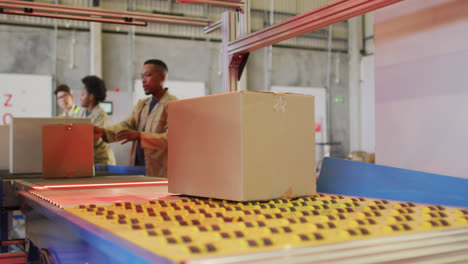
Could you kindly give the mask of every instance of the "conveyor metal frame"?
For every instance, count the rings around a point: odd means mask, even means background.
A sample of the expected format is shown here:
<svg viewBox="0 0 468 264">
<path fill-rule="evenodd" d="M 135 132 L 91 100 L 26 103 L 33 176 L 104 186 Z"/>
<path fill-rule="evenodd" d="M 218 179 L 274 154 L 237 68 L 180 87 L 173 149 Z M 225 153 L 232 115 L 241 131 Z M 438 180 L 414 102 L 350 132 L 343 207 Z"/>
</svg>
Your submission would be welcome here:
<svg viewBox="0 0 468 264">
<path fill-rule="evenodd" d="M 389 262 L 404 259 L 411 261 L 428 261 L 432 256 L 445 260 L 468 260 L 468 228 L 459 228 L 376 238 L 372 238 L 340 243 L 300 248 L 222 257 L 189 260 L 185 263 L 203 263 L 207 261 L 218 264 L 225 263 L 281 263 L 286 260 L 291 263 L 318 261 L 337 263 L 361 260 L 373 263 L 382 258 Z M 19 192 L 24 202 L 27 221 L 27 236 L 40 248 L 46 248 L 53 254 L 60 254 L 60 250 L 69 245 L 77 251 L 84 250 L 88 263 L 174 263 L 169 260 L 121 239 L 116 235 L 46 202 L 28 192 Z M 359 162 L 328 158 L 324 162 L 318 184 L 319 191 L 328 190 L 334 194 L 355 195 L 382 199 L 405 200 L 421 203 L 430 203 L 437 201 L 447 205 L 468 207 L 468 201 L 465 197 L 463 202 L 452 197 L 442 200 L 434 191 L 423 197 L 416 195 L 415 199 L 411 199 L 411 194 L 417 194 L 412 187 L 420 191 L 430 191 L 431 185 L 427 184 L 420 186 L 408 184 L 398 190 L 397 185 L 405 180 L 415 183 L 422 177 L 428 182 L 437 182 L 437 187 L 442 186 L 459 196 L 468 184 L 468 180 Z M 390 189 L 384 189 L 380 192 L 375 191 L 389 181 L 394 182 Z M 362 188 L 362 181 L 367 181 L 366 188 Z"/>
</svg>

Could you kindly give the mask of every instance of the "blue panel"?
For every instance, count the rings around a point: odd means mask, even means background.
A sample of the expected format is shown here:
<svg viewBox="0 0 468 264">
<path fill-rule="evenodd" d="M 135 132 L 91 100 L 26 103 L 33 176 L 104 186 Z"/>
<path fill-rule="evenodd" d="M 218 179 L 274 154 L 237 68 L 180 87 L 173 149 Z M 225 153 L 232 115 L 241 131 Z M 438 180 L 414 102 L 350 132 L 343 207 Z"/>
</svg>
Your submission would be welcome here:
<svg viewBox="0 0 468 264">
<path fill-rule="evenodd" d="M 317 185 L 318 192 L 384 199 L 413 202 L 429 204 L 464 207 L 468 207 L 468 180 L 460 178 L 403 169 L 359 162 L 333 158 L 325 158 L 322 164 L 320 175 Z"/>
<path fill-rule="evenodd" d="M 107 172 L 108 168 L 107 169 L 108 165 L 98 164 L 93 165 L 95 166 L 95 171 L 102 171 Z"/>
<path fill-rule="evenodd" d="M 107 166 L 108 172 L 120 173 L 124 174 L 139 175 L 145 175 L 145 166 L 127 166 L 113 165 L 109 165 Z"/>
<path fill-rule="evenodd" d="M 95 170 L 98 171 L 103 171 L 108 172 L 121 174 L 138 175 L 145 175 L 145 166 L 132 166 L 112 165 L 107 165 L 95 164 Z"/>
</svg>

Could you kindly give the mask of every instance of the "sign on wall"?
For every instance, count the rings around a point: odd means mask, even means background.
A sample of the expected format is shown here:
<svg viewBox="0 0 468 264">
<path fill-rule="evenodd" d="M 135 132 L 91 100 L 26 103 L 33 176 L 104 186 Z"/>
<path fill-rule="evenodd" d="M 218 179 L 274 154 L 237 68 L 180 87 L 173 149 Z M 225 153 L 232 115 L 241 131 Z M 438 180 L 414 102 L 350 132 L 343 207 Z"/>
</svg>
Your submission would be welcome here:
<svg viewBox="0 0 468 264">
<path fill-rule="evenodd" d="M 52 80 L 51 76 L 41 75 L 17 74 L 0 74 L 0 125 L 8 125 L 13 117 L 52 117 Z"/>
</svg>

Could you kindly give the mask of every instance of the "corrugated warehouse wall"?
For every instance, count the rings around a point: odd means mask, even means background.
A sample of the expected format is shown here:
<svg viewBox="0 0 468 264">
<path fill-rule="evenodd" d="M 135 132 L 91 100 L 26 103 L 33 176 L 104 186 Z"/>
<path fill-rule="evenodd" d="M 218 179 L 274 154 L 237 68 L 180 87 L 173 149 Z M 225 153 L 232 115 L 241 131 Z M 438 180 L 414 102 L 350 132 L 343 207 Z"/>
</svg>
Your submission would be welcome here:
<svg viewBox="0 0 468 264">
<path fill-rule="evenodd" d="M 112 24 L 102 24 L 102 76 L 109 90 L 120 88 L 122 92 L 132 92 L 134 88 L 134 81 L 140 78 L 141 68 L 144 61 L 150 58 L 158 58 L 164 60 L 169 66 L 169 80 L 200 82 L 204 83 L 209 94 L 222 92 L 222 75 L 220 31 L 207 35 L 202 32 L 202 27 L 155 23 L 149 23 L 147 27 L 131 26 Z M 268 85 L 304 87 L 327 87 L 327 78 L 333 81 L 329 85 L 331 107 L 330 112 L 331 141 L 340 143 L 332 148 L 332 156 L 337 157 L 345 157 L 349 151 L 349 103 L 346 99 L 343 104 L 332 104 L 333 97 L 341 97 L 348 98 L 348 24 L 346 21 L 333 25 L 332 53 L 328 55 L 328 28 L 315 31 L 274 45 L 271 54 L 272 58 L 271 69 L 267 65 L 268 49 L 263 49 L 251 52 L 247 65 L 247 88 L 253 90 L 264 90 Z M 0 72 L 5 73 L 43 74 L 51 75 L 57 84 L 65 83 L 71 87 L 77 98 L 82 87 L 81 79 L 90 73 L 90 22 L 7 15 L 0 14 L 0 54 L 5 54 L 0 62 Z M 208 18 L 213 21 L 218 21 L 222 13 L 233 8 L 199 4 L 182 4 L 172 0 L 100 0 L 100 8 L 127 11 L 169 13 L 195 17 Z M 253 32 L 270 25 L 270 10 L 272 1 L 275 12 L 273 18 L 276 23 L 330 2 L 322 0 L 252 0 L 251 5 L 251 27 Z M 90 7 L 93 1 L 87 0 L 58 0 L 59 4 Z M 331 72 L 326 71 L 328 58 L 332 59 Z M 55 3 L 55 0 L 36 0 L 35 2 Z M 134 29 L 136 34 L 128 34 Z M 55 24 L 59 30 L 54 30 Z"/>
</svg>

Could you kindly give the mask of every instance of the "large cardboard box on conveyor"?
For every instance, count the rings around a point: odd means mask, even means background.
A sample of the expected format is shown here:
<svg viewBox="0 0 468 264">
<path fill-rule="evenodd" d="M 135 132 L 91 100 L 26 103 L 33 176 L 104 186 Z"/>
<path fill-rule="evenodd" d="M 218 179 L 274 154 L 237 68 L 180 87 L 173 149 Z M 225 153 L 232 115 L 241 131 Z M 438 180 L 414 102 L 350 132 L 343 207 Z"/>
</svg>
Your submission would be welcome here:
<svg viewBox="0 0 468 264">
<path fill-rule="evenodd" d="M 311 195 L 316 193 L 315 170 L 314 96 L 246 91 L 236 92 L 169 102 L 169 160 L 168 169 L 169 191 L 173 193 L 238 201 L 261 200 Z"/>
</svg>

